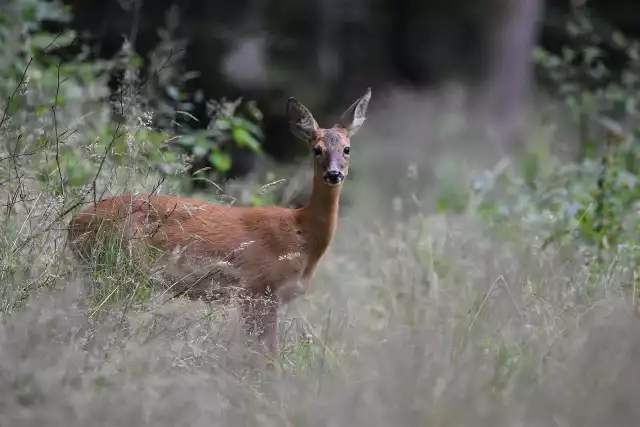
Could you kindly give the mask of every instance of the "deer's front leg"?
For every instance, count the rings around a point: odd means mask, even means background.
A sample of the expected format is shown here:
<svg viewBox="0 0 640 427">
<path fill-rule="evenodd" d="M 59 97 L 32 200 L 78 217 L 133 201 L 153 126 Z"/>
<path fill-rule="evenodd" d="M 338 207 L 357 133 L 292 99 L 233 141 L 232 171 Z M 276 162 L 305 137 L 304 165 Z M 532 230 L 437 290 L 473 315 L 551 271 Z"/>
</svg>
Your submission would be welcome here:
<svg viewBox="0 0 640 427">
<path fill-rule="evenodd" d="M 260 342 L 265 342 L 268 354 L 274 358 L 279 355 L 279 346 L 277 333 L 278 301 L 274 296 L 261 294 L 263 295 L 253 295 L 244 302 L 242 308 L 242 318 L 246 332 L 250 335 L 257 335 Z"/>
<path fill-rule="evenodd" d="M 273 304 L 273 308 L 268 309 L 273 313 L 269 315 L 269 319 L 263 324 L 263 330 L 260 339 L 265 342 L 267 351 L 270 356 L 275 359 L 279 356 L 279 350 L 280 352 L 277 330 L 277 310 L 278 308 L 276 304 Z"/>
</svg>

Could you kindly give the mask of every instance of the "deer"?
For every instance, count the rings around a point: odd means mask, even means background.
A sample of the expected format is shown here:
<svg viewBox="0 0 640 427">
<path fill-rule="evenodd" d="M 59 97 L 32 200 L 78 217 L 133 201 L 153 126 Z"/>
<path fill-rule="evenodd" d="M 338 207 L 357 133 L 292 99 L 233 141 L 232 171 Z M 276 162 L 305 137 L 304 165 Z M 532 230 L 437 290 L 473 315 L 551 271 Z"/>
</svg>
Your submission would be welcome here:
<svg viewBox="0 0 640 427">
<path fill-rule="evenodd" d="M 220 299 L 236 290 L 243 298 L 240 304 L 240 318 L 247 332 L 258 336 L 270 356 L 276 358 L 280 351 L 277 330 L 279 307 L 306 293 L 320 261 L 332 242 L 337 227 L 341 189 L 348 174 L 351 150 L 351 139 L 363 125 L 371 94 L 371 87 L 345 110 L 337 124 L 330 128 L 321 128 L 309 110 L 293 97 L 288 98 L 285 112 L 290 132 L 307 144 L 313 156 L 313 179 L 308 204 L 296 209 L 274 206 L 251 207 L 245 206 L 227 206 L 170 195 L 128 193 L 103 199 L 73 217 L 68 226 L 68 241 L 76 259 L 85 262 L 95 244 L 98 232 L 116 233 L 131 248 L 142 244 L 159 250 L 158 262 L 167 276 L 179 278 L 169 286 L 172 295 L 209 301 Z"/>
</svg>

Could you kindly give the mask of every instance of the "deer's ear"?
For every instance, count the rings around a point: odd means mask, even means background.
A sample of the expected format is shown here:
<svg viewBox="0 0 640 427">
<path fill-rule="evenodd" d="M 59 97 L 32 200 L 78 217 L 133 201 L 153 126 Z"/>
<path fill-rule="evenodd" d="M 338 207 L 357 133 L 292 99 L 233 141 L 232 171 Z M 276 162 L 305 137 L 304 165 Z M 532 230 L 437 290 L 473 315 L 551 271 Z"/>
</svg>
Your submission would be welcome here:
<svg viewBox="0 0 640 427">
<path fill-rule="evenodd" d="M 365 117 L 369 102 L 371 98 L 371 88 L 369 87 L 363 96 L 357 100 L 341 115 L 340 126 L 348 131 L 349 136 L 351 137 L 357 133 L 366 119 Z"/>
<path fill-rule="evenodd" d="M 315 140 L 319 129 L 319 126 L 308 109 L 293 97 L 288 99 L 286 107 L 286 114 L 290 130 L 296 137 L 308 142 Z"/>
</svg>

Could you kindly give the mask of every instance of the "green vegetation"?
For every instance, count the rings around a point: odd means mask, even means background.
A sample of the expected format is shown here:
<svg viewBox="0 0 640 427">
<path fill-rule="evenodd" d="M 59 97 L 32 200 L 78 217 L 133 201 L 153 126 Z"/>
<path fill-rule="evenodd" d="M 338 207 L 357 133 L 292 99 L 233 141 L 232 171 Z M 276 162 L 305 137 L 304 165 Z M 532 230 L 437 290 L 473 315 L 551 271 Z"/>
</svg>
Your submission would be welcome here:
<svg viewBox="0 0 640 427">
<path fill-rule="evenodd" d="M 357 213 L 359 202 L 380 191 L 377 184 L 388 178 L 364 174 L 346 184 L 345 191 L 355 208 L 346 209 L 334 245 L 324 261 L 309 296 L 292 304 L 280 328 L 283 353 L 277 372 L 264 371 L 234 335 L 229 309 L 177 300 L 166 302 L 139 261 L 107 237 L 85 269 L 72 262 L 65 247 L 68 218 L 86 202 L 123 191 L 185 191 L 200 172 L 187 173 L 193 158 L 207 159 L 220 173 L 229 168 L 228 141 L 258 152 L 261 146 L 260 113 L 251 104 L 237 115 L 237 103 L 221 103 L 208 130 L 181 134 L 170 126 L 155 126 L 149 104 L 137 73 L 135 56 L 126 51 L 114 62 L 85 61 L 82 55 L 61 64 L 46 52 L 70 45 L 75 36 L 68 32 L 54 39 L 39 28 L 45 8 L 55 8 L 62 20 L 66 11 L 50 2 L 12 2 L 0 14 L 0 361 L 0 412 L 6 425 L 249 425 L 254 426 L 377 425 L 582 425 L 634 425 L 640 417 L 634 401 L 640 383 L 638 319 L 634 315 L 640 281 L 640 208 L 638 123 L 633 109 L 612 117 L 617 102 L 632 106 L 637 92 L 613 86 L 593 92 L 563 92 L 562 105 L 570 109 L 578 129 L 595 126 L 578 138 L 580 156 L 570 161 L 556 156 L 549 147 L 560 141 L 561 122 L 541 119 L 529 150 L 514 162 L 506 161 L 469 179 L 440 180 L 428 193 L 436 195 L 436 213 L 424 209 L 387 216 Z M 365 125 L 354 159 L 364 151 L 374 154 L 388 142 L 377 136 L 375 118 Z M 125 63 L 129 68 L 117 101 L 107 102 L 106 72 Z M 174 94 L 170 106 L 158 107 L 158 115 L 168 124 L 182 101 L 178 86 L 163 83 L 163 89 Z M 275 203 L 272 193 L 249 182 L 243 189 L 254 204 Z M 553 71 L 569 65 L 545 52 L 546 67 Z M 213 185 L 204 198 L 220 203 L 222 195 Z M 421 201 L 421 194 L 408 194 L 402 206 Z M 389 205 L 397 194 L 383 194 Z M 607 125 L 605 133 L 594 125 L 601 122 Z M 399 105 L 396 115 L 409 114 Z M 569 84 L 566 72 L 559 83 Z M 438 161 L 445 155 L 429 152 Z M 363 188 L 354 195 L 348 188 Z"/>
</svg>

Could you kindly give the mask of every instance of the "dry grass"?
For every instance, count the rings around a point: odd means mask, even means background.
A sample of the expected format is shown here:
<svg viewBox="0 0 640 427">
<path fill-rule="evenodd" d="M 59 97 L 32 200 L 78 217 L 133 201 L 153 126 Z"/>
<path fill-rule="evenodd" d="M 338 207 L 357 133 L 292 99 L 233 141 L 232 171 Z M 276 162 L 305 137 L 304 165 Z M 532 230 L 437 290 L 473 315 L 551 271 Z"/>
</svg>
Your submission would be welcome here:
<svg viewBox="0 0 640 427">
<path fill-rule="evenodd" d="M 569 260 L 550 250 L 542 251 L 533 234 L 511 240 L 487 228 L 475 213 L 435 215 L 415 203 L 427 199 L 434 185 L 424 185 L 413 200 L 411 186 L 417 179 L 406 176 L 406 153 L 428 159 L 424 165 L 432 165 L 449 155 L 460 164 L 472 157 L 428 146 L 417 149 L 431 135 L 419 119 L 423 112 L 406 101 L 368 121 L 353 156 L 373 165 L 391 151 L 386 135 L 374 122 L 401 116 L 408 120 L 394 133 L 397 158 L 381 170 L 362 167 L 346 185 L 350 206 L 341 222 L 336 241 L 318 273 L 312 293 L 290 306 L 279 330 L 285 349 L 278 371 L 266 372 L 234 337 L 234 323 L 226 309 L 181 301 L 160 304 L 153 295 L 142 298 L 125 295 L 120 302 L 100 308 L 103 316 L 95 317 L 96 302 L 87 296 L 97 285 L 135 287 L 141 280 L 134 266 L 121 260 L 99 273 L 84 273 L 68 263 L 57 229 L 46 231 L 47 193 L 42 207 L 3 216 L 5 236 L 2 242 L 2 300 L 4 317 L 0 320 L 0 410 L 2 425 L 21 426 L 149 425 L 158 426 L 405 426 L 637 426 L 640 412 L 633 403 L 640 390 L 640 331 L 628 297 L 620 290 L 621 265 L 594 276 L 576 260 Z M 405 210 L 393 211 L 393 196 L 400 196 Z M 395 176 L 397 184 L 389 184 L 388 176 Z"/>
</svg>

